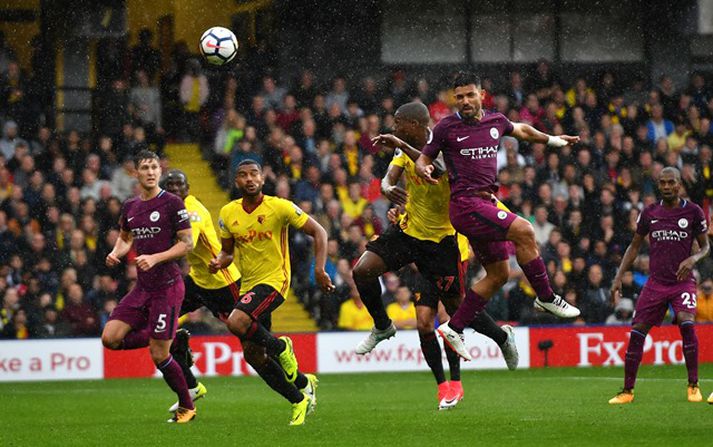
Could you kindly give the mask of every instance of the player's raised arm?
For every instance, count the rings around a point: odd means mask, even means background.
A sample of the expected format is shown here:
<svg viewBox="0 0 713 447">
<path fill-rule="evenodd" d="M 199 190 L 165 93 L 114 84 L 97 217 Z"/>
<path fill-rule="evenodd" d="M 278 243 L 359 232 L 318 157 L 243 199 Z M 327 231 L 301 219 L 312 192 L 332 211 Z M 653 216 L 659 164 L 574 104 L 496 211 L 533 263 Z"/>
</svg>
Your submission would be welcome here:
<svg viewBox="0 0 713 447">
<path fill-rule="evenodd" d="M 372 139 L 373 143 L 394 149 L 398 149 L 404 152 L 412 161 L 416 162 L 422 153 L 422 152 L 401 139 L 392 134 L 382 134 Z M 434 159 L 431 163 L 435 167 L 431 175 L 434 179 L 439 178 L 446 170 L 445 166 L 442 161 L 438 159 Z"/>
<path fill-rule="evenodd" d="M 129 251 L 133 243 L 133 236 L 130 231 L 122 229 L 112 250 L 107 256 L 105 262 L 108 267 L 114 267 L 120 264 L 121 260 Z"/>
<path fill-rule="evenodd" d="M 194 245 L 191 227 L 176 231 L 176 241 L 172 247 L 165 251 L 152 254 L 144 254 L 137 257 L 136 260 L 137 266 L 143 271 L 147 271 L 154 267 L 155 265 L 179 259 L 183 257 L 193 250 Z"/>
<path fill-rule="evenodd" d="M 631 243 L 627 248 L 621 262 L 614 279 L 610 290 L 611 294 L 611 299 L 616 303 L 619 301 L 622 284 L 622 277 L 624 273 L 630 269 L 639 252 L 640 248 L 645 236 L 638 233 L 635 233 Z"/>
<path fill-rule="evenodd" d="M 509 134 L 519 140 L 535 143 L 542 143 L 554 147 L 562 147 L 573 144 L 578 143 L 580 139 L 579 136 L 567 136 L 569 135 L 552 136 L 542 132 L 527 124 L 523 123 L 513 123 L 513 129 Z"/>
<path fill-rule="evenodd" d="M 328 274 L 326 273 L 325 268 L 327 253 L 328 236 L 326 230 L 310 216 L 300 230 L 314 238 L 315 248 L 315 279 L 324 292 L 332 292 L 335 288 Z"/>
<path fill-rule="evenodd" d="M 680 264 L 677 270 L 677 279 L 681 281 L 685 280 L 691 272 L 696 263 L 708 255 L 710 248 L 709 239 L 706 233 L 697 234 L 696 240 L 700 248 L 700 250 L 683 261 Z"/>
<path fill-rule="evenodd" d="M 226 268 L 233 262 L 234 254 L 234 240 L 231 236 L 230 238 L 221 238 L 221 250 L 216 257 L 211 260 L 208 266 L 210 273 L 216 273 L 220 270 Z"/>
</svg>

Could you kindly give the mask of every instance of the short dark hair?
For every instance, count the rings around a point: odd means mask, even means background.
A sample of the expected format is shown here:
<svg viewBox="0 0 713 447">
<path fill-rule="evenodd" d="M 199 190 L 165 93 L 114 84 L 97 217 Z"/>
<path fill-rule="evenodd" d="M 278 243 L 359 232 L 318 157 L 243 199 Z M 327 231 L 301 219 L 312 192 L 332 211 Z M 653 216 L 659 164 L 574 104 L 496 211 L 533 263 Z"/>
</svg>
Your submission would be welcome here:
<svg viewBox="0 0 713 447">
<path fill-rule="evenodd" d="M 147 160 L 160 160 L 159 156 L 154 152 L 150 150 L 146 149 L 142 149 L 134 155 L 133 160 L 136 168 L 138 169 L 140 162 Z"/>
<path fill-rule="evenodd" d="M 479 76 L 473 73 L 461 71 L 456 74 L 453 83 L 453 88 L 475 84 L 479 89 L 481 86 L 481 80 Z"/>
<path fill-rule="evenodd" d="M 396 111 L 396 115 L 404 119 L 417 121 L 421 125 L 427 126 L 429 122 L 430 116 L 428 109 L 423 103 L 415 101 L 401 105 Z"/>
<path fill-rule="evenodd" d="M 680 183 L 681 181 L 681 177 L 680 170 L 675 167 L 670 166 L 663 168 L 660 173 L 660 175 L 667 174 L 669 173 L 673 175 L 677 182 Z"/>
<path fill-rule="evenodd" d="M 238 169 L 242 166 L 251 165 L 255 165 L 257 166 L 259 170 L 263 170 L 261 164 L 257 161 L 251 158 L 247 158 L 239 163 L 237 167 Z"/>
</svg>

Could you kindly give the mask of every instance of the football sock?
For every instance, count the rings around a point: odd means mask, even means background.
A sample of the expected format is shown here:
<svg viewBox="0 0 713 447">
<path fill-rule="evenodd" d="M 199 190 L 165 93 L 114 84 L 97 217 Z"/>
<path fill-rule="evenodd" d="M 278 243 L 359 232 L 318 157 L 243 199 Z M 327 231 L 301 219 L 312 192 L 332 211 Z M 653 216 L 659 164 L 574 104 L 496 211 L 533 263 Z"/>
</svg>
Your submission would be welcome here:
<svg viewBox="0 0 713 447">
<path fill-rule="evenodd" d="M 523 272 L 539 299 L 543 301 L 552 302 L 554 293 L 550 286 L 549 279 L 547 274 L 546 267 L 541 257 L 538 256 L 526 264 L 521 266 Z"/>
<path fill-rule="evenodd" d="M 438 342 L 435 332 L 431 332 L 423 333 L 419 332 L 420 346 L 425 359 L 433 374 L 438 385 L 446 381 L 442 361 L 442 356 L 440 344 Z"/>
<path fill-rule="evenodd" d="M 470 322 L 474 320 L 478 313 L 482 312 L 488 301 L 469 288 L 466 292 L 464 299 L 448 323 L 448 326 L 458 332 L 462 332 L 464 328 L 468 326 Z"/>
<path fill-rule="evenodd" d="M 192 389 L 198 386 L 197 380 L 194 375 L 190 367 L 185 362 L 185 358 L 181 359 L 181 355 L 177 357 L 174 357 L 174 359 L 179 365 L 182 371 L 185 378 L 188 389 Z"/>
<path fill-rule="evenodd" d="M 149 334 L 148 330 L 136 331 L 132 330 L 123 338 L 121 349 L 124 350 L 129 350 L 141 348 L 145 347 L 149 345 Z"/>
<path fill-rule="evenodd" d="M 276 337 L 267 330 L 264 326 L 257 322 L 253 322 L 253 323 L 244 339 L 264 347 L 268 356 L 273 357 L 277 356 L 282 352 L 283 352 L 286 346 L 285 342 Z"/>
<path fill-rule="evenodd" d="M 385 330 L 391 325 L 391 321 L 387 314 L 381 298 L 381 286 L 377 277 L 372 279 L 357 281 L 356 285 L 362 301 L 367 308 L 374 321 L 375 327 L 380 330 Z"/>
<path fill-rule="evenodd" d="M 159 364 L 157 367 L 162 373 L 164 379 L 170 388 L 177 394 L 180 407 L 188 409 L 195 409 L 189 393 L 187 384 L 181 368 L 170 354 L 169 357 Z"/>
<path fill-rule="evenodd" d="M 307 378 L 302 372 L 298 371 L 297 376 L 294 382 L 294 384 L 298 389 L 302 389 L 306 387 L 309 383 Z"/>
<path fill-rule="evenodd" d="M 633 329 L 630 333 L 630 338 L 625 358 L 625 375 L 624 388 L 631 391 L 634 387 L 636 379 L 637 371 L 643 355 L 643 350 L 646 334 Z"/>
<path fill-rule="evenodd" d="M 683 343 L 683 352 L 688 373 L 688 380 L 689 384 L 698 384 L 698 341 L 693 321 L 684 321 L 679 326 L 680 331 Z"/>
<path fill-rule="evenodd" d="M 476 316 L 469 326 L 477 332 L 482 334 L 492 339 L 501 347 L 507 340 L 507 333 L 499 326 L 495 322 L 487 312 L 483 311 Z"/>
<path fill-rule="evenodd" d="M 268 356 L 262 366 L 256 368 L 254 365 L 252 365 L 261 378 L 265 381 L 265 383 L 282 396 L 292 403 L 297 403 L 302 401 L 304 397 L 303 395 L 294 384 L 288 382 L 281 367 L 277 363 L 274 359 Z"/>
<path fill-rule="evenodd" d="M 447 360 L 449 364 L 450 380 L 453 381 L 460 381 L 460 367 L 461 365 L 460 360 L 460 356 L 447 345 L 444 347 L 446 354 Z"/>
</svg>

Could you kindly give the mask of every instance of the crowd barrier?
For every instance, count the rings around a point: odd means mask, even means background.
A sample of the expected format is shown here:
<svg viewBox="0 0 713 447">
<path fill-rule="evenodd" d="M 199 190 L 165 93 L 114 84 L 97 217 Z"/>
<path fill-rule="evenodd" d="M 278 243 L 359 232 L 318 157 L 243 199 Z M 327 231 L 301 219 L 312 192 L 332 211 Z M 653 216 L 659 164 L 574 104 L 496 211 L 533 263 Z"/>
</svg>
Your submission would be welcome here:
<svg viewBox="0 0 713 447">
<path fill-rule="evenodd" d="M 55 340 L 0 341 L 0 381 L 101 379 L 158 376 L 146 349 L 127 351 L 110 351 L 103 348 L 99 339 L 63 339 Z M 428 367 L 422 355 L 417 331 L 399 331 L 395 338 L 383 342 L 371 353 L 365 356 L 357 356 L 353 348 L 365 336 L 365 332 L 331 332 L 300 334 L 290 334 L 301 370 L 305 372 L 336 373 L 407 371 L 426 371 Z M 630 327 L 626 326 L 564 326 L 560 327 L 515 327 L 515 336 L 520 356 L 519 368 L 623 366 Z M 195 360 L 194 371 L 198 376 L 239 376 L 256 374 L 244 360 L 240 342 L 233 336 L 195 336 L 190 339 Z M 669 325 L 653 329 L 645 340 L 643 364 L 683 364 L 682 344 L 677 326 Z M 474 360 L 463 363 L 463 369 L 502 369 L 506 367 L 500 351 L 495 343 L 479 334 L 467 332 L 465 339 Z M 699 362 L 713 362 L 713 344 L 705 341 L 713 339 L 713 325 L 698 325 L 697 330 L 699 341 Z"/>
</svg>

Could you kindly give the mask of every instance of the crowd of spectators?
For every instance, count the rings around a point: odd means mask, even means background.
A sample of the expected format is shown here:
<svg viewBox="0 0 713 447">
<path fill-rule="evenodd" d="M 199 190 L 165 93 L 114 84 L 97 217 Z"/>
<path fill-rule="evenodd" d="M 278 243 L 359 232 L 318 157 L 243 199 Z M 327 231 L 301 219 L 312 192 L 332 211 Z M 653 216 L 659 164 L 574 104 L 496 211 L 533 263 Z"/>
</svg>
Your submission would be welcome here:
<svg viewBox="0 0 713 447">
<path fill-rule="evenodd" d="M 266 179 L 265 192 L 293 200 L 326 228 L 329 235 L 327 269 L 338 291 L 323 296 L 314 284 L 312 240 L 296 230 L 290 237 L 294 293 L 323 329 L 368 329 L 371 324 L 352 279 L 351 270 L 370 238 L 377 236 L 389 225 L 385 215 L 391 206 L 380 194 L 380 183 L 392 154 L 371 144 L 371 138 L 392 128 L 395 109 L 408 101 L 419 100 L 428 106 L 434 124 L 454 110 L 448 76 L 411 78 L 403 69 L 384 77 L 318 79 L 307 69 L 295 79 L 276 79 L 265 64 L 247 75 L 244 68 L 207 71 L 184 44 L 176 44 L 171 61 L 162 61 L 147 32 L 141 32 L 139 44 L 130 50 L 120 41 L 104 40 L 97 65 L 98 83 L 94 96 L 94 132 L 54 131 L 49 120 L 27 125 L 23 112 L 23 76 L 9 48 L 0 48 L 0 227 L 0 338 L 97 336 L 115 305 L 137 278 L 131 254 L 121 269 L 108 270 L 102 262 L 116 239 L 121 202 L 136 192 L 131 153 L 147 147 L 161 153 L 166 141 L 199 141 L 219 183 L 235 197 L 232 180 L 237 164 L 248 157 L 261 161 Z M 576 324 L 628 324 L 640 289 L 649 274 L 646 252 L 624 278 L 623 300 L 611 302 L 608 289 L 622 255 L 635 230 L 638 211 L 656 199 L 655 177 L 665 165 L 680 167 L 686 196 L 709 211 L 713 197 L 713 90 L 703 74 L 693 73 L 687 86 L 677 86 L 666 75 L 651 85 L 644 81 L 619 82 L 616 72 L 606 72 L 597 78 L 559 76 L 545 60 L 528 72 L 511 72 L 507 83 L 483 78 L 484 107 L 552 134 L 580 134 L 581 144 L 557 150 L 504 137 L 498 155 L 499 198 L 512 210 L 532 222 L 555 290 L 583 311 Z M 487 307 L 495 319 L 527 325 L 554 321 L 532 310 L 533 291 L 513 260 L 509 282 Z M 383 276 L 383 299 L 403 327 L 413 327 L 411 290 L 419 277 L 411 267 Z M 713 262 L 708 258 L 698 266 L 702 320 L 713 321 Z M 473 259 L 468 272 L 468 282 L 476 281 L 483 272 Z M 189 324 L 209 330 L 200 313 L 190 316 Z"/>
<path fill-rule="evenodd" d="M 633 272 L 624 276 L 624 299 L 614 304 L 608 290 L 622 255 L 634 234 L 638 212 L 656 199 L 656 177 L 664 166 L 677 166 L 682 172 L 684 194 L 709 212 L 713 195 L 713 134 L 710 123 L 713 116 L 713 93 L 702 73 L 691 74 L 689 85 L 678 89 L 666 75 L 649 87 L 642 81 L 618 83 L 614 72 L 606 72 L 594 80 L 583 77 L 560 78 L 544 60 L 530 73 L 511 72 L 509 82 L 496 85 L 492 79 L 483 79 L 484 107 L 548 133 L 580 135 L 581 144 L 555 151 L 541 144 L 528 144 L 504 137 L 498 156 L 499 198 L 512 210 L 532 222 L 556 292 L 583 310 L 576 324 L 629 323 L 638 294 L 649 273 L 647 252 L 638 258 Z M 295 262 L 295 289 L 324 328 L 340 327 L 363 328 L 370 323 L 351 278 L 351 268 L 364 250 L 366 241 L 382 232 L 387 225 L 386 212 L 391 205 L 379 194 L 379 182 L 388 165 L 390 153 L 371 144 L 370 138 L 393 127 L 393 112 L 403 103 L 416 99 L 428 105 L 434 124 L 454 110 L 449 82 L 423 78 L 411 79 L 398 69 L 385 79 L 366 78 L 351 85 L 341 76 L 320 85 L 307 70 L 292 84 L 281 85 L 267 74 L 244 108 L 234 105 L 248 102 L 233 86 L 236 79 L 226 76 L 224 103 L 220 113 L 226 117 L 215 138 L 211 154 L 218 177 L 228 189 L 237 163 L 248 157 L 263 163 L 267 179 L 266 192 L 294 200 L 315 216 L 330 233 L 329 272 L 339 286 L 337 294 L 323 298 L 314 287 L 307 263 Z M 531 324 L 555 322 L 548 316 L 532 311 L 533 292 L 513 259 L 511 279 L 487 308 L 496 319 Z M 397 276 L 385 275 L 383 285 L 385 303 L 394 302 L 399 285 L 414 286 L 414 272 L 408 267 Z M 297 236 L 293 241 L 294 259 L 310 258 L 309 241 Z M 713 263 L 709 258 L 697 268 L 701 283 L 713 274 Z M 473 262 L 468 278 L 472 283 L 484 272 Z"/>
</svg>

